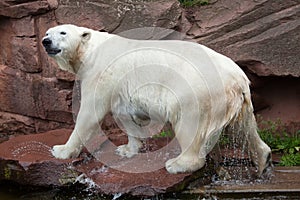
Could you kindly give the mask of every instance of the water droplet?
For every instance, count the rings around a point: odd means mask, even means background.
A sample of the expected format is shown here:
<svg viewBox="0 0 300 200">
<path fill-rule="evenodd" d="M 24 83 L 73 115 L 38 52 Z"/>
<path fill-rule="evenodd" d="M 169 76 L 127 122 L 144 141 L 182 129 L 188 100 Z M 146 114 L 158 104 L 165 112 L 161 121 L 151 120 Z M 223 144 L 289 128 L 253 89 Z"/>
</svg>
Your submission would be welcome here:
<svg viewBox="0 0 300 200">
<path fill-rule="evenodd" d="M 122 193 L 118 193 L 114 194 L 114 195 L 112 200 L 115 200 L 121 197 L 122 195 Z"/>
<path fill-rule="evenodd" d="M 35 141 L 26 141 L 28 142 L 23 142 L 14 147 L 12 151 L 12 155 L 17 158 L 20 158 L 26 155 L 31 154 L 45 155 L 47 156 L 51 155 L 51 147 L 41 142 Z"/>
</svg>

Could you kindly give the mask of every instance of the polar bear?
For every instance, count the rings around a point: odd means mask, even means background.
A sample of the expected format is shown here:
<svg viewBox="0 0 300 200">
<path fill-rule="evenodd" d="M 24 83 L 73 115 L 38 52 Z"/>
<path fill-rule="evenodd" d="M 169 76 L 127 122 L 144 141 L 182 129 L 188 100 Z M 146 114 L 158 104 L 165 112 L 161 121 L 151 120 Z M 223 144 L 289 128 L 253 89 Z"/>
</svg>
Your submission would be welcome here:
<svg viewBox="0 0 300 200">
<path fill-rule="evenodd" d="M 118 116 L 128 134 L 128 144 L 119 146 L 116 151 L 119 155 L 130 158 L 138 153 L 142 145 L 141 138 L 150 136 L 142 128 L 152 123 L 164 123 L 169 122 L 172 126 L 181 149 L 181 153 L 176 157 L 168 160 L 165 164 L 166 170 L 171 173 L 193 172 L 203 167 L 205 163 L 205 157 L 213 147 L 222 131 L 226 129 L 230 130 L 235 134 L 243 134 L 244 138 L 249 141 L 251 155 L 260 175 L 271 163 L 271 150 L 261 139 L 258 134 L 251 99 L 248 79 L 241 69 L 230 59 L 202 45 L 193 42 L 174 40 L 135 40 L 68 24 L 54 27 L 48 30 L 42 40 L 45 50 L 58 64 L 61 69 L 74 73 L 81 79 L 81 103 L 74 130 L 65 145 L 55 145 L 52 150 L 52 154 L 57 158 L 64 159 L 77 157 L 85 144 L 97 131 L 99 124 L 107 113 L 111 112 Z"/>
</svg>

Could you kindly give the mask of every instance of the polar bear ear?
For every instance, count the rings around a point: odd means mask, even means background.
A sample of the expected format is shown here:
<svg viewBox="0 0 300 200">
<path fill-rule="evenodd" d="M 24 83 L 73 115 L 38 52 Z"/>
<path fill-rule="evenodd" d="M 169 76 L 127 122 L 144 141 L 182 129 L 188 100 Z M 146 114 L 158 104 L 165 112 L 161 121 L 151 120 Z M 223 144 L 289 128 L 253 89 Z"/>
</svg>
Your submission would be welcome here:
<svg viewBox="0 0 300 200">
<path fill-rule="evenodd" d="M 82 40 L 83 42 L 87 42 L 90 38 L 91 36 L 91 32 L 89 31 L 84 31 L 81 35 Z"/>
</svg>

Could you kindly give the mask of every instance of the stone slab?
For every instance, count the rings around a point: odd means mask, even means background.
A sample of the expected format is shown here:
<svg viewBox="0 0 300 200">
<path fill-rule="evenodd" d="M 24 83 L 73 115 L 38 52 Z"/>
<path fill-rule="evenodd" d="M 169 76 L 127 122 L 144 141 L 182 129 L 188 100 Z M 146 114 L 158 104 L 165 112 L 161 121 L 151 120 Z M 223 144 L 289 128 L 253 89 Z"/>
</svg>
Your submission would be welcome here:
<svg viewBox="0 0 300 200">
<path fill-rule="evenodd" d="M 202 174 L 202 170 L 193 174 L 189 173 L 179 174 L 170 174 L 162 167 L 156 170 L 149 171 L 144 173 L 137 171 L 132 173 L 120 170 L 123 168 L 113 167 L 108 167 L 90 155 L 86 152 L 82 153 L 79 158 L 75 159 L 60 160 L 53 157 L 50 151 L 52 146 L 58 144 L 62 144 L 66 142 L 72 130 L 61 129 L 39 134 L 25 135 L 12 138 L 9 140 L 0 144 L 0 181 L 12 181 L 24 185 L 52 187 L 50 186 L 62 187 L 79 182 L 85 185 L 89 189 L 96 193 L 111 195 L 120 193 L 141 196 L 151 196 L 163 193 L 176 191 L 184 189 L 189 181 Z M 118 160 L 119 164 L 128 164 L 138 163 L 145 162 L 138 157 L 136 159 Z M 121 138 L 117 141 L 124 141 L 120 135 L 116 136 Z M 156 160 L 151 160 L 152 164 L 155 165 Z M 105 143 L 109 142 L 102 138 Z M 115 159 L 112 155 L 110 158 Z"/>
</svg>

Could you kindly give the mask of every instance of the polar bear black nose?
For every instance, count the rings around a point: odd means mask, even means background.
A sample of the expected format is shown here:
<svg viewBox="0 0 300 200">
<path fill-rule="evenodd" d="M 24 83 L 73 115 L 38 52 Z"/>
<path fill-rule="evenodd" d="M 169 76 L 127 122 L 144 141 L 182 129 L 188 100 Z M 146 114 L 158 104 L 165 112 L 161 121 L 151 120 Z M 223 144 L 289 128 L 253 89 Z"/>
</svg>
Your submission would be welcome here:
<svg viewBox="0 0 300 200">
<path fill-rule="evenodd" d="M 42 43 L 44 47 L 49 47 L 52 43 L 52 41 L 48 38 L 46 38 L 42 40 Z"/>
</svg>

